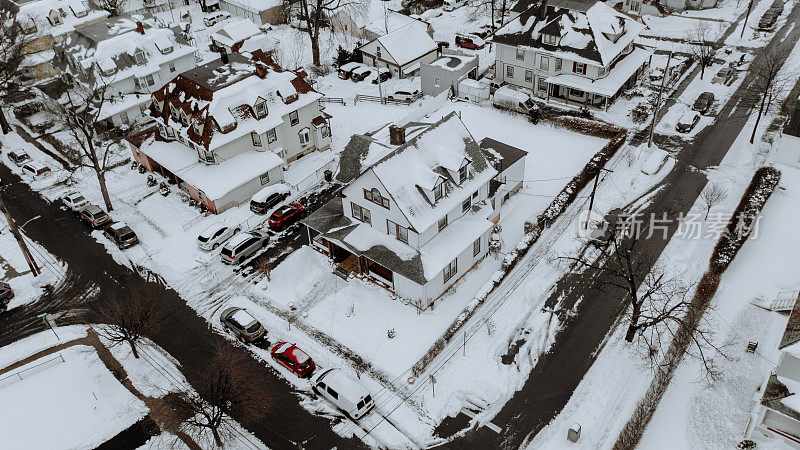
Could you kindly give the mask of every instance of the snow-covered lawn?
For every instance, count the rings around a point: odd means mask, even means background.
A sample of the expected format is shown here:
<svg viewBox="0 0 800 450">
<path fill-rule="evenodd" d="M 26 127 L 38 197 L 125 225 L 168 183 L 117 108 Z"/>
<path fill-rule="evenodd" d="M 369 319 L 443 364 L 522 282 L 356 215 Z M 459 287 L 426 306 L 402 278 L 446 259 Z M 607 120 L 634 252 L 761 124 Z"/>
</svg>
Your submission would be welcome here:
<svg viewBox="0 0 800 450">
<path fill-rule="evenodd" d="M 3 425 L 3 448 L 94 448 L 141 419 L 148 413 L 148 408 L 122 386 L 106 368 L 90 346 L 74 346 L 59 352 L 65 362 L 53 362 L 27 371 L 23 371 L 59 355 L 46 356 L 4 375 L 14 377 L 13 373 L 21 373 L 22 380 L 2 384 L 0 388 L 0 401 L 3 407 L 0 413 L 0 421 Z M 55 339 L 52 332 L 48 330 L 40 335 L 33 336 L 0 349 L 0 359 L 9 363 L 49 347 Z M 77 337 L 80 327 L 58 328 L 61 338 Z"/>
</svg>

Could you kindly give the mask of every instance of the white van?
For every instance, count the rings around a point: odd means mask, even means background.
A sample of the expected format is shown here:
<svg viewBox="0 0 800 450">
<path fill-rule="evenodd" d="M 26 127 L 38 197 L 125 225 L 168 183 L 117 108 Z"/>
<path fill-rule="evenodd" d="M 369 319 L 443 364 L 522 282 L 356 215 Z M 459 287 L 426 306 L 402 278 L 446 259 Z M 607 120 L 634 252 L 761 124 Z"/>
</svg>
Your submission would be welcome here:
<svg viewBox="0 0 800 450">
<path fill-rule="evenodd" d="M 325 370 L 314 377 L 311 382 L 316 392 L 337 407 L 354 420 L 361 418 L 374 407 L 374 402 L 368 390 L 352 378 L 339 369 L 334 368 Z"/>
<path fill-rule="evenodd" d="M 476 80 L 467 78 L 459 82 L 458 89 L 458 98 L 478 103 L 488 100 L 490 97 L 490 87 L 489 83 L 482 80 Z"/>
<path fill-rule="evenodd" d="M 494 94 L 494 105 L 500 108 L 507 109 L 527 114 L 538 109 L 528 94 L 510 88 L 506 86 L 504 86 L 497 89 Z"/>
</svg>

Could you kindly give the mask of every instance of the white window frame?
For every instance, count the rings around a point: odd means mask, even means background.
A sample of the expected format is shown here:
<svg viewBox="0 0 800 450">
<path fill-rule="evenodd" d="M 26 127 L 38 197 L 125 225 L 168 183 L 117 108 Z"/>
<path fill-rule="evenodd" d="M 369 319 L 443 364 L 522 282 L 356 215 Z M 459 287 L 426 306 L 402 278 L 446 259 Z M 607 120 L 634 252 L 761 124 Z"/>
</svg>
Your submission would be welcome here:
<svg viewBox="0 0 800 450">
<path fill-rule="evenodd" d="M 270 143 L 277 141 L 277 133 L 276 128 L 272 128 L 272 129 L 267 131 L 266 136 L 267 134 L 267 142 Z"/>
<path fill-rule="evenodd" d="M 298 133 L 299 141 L 300 139 L 300 144 L 304 146 L 309 144 L 310 142 L 310 129 L 308 127 L 301 129 Z"/>
<path fill-rule="evenodd" d="M 156 83 L 155 82 L 153 74 L 149 74 L 151 75 L 147 75 L 145 79 L 147 83 L 148 86 L 152 86 Z"/>
<path fill-rule="evenodd" d="M 549 71 L 549 59 L 551 59 L 547 56 L 541 56 L 540 61 L 540 69 L 544 70 Z"/>
<path fill-rule="evenodd" d="M 530 70 L 526 70 L 525 73 L 525 82 L 528 83 L 532 83 L 533 81 L 533 72 Z"/>
<path fill-rule="evenodd" d="M 438 220 L 438 231 L 442 231 L 443 229 L 447 227 L 448 223 L 448 217 L 446 214 L 443 218 Z"/>
<path fill-rule="evenodd" d="M 443 279 L 445 283 L 457 274 L 457 258 L 453 260 L 448 264 L 447 264 L 443 270 Z"/>
<path fill-rule="evenodd" d="M 258 147 L 262 147 L 262 140 L 260 135 L 254 131 L 252 132 L 251 133 L 251 138 L 254 146 Z"/>
<path fill-rule="evenodd" d="M 555 71 L 559 71 L 562 70 L 563 62 L 562 58 L 556 58 L 555 61 Z"/>
<path fill-rule="evenodd" d="M 520 47 L 516 47 L 515 56 L 517 60 L 524 61 L 525 53 L 525 52 L 524 48 Z"/>
<path fill-rule="evenodd" d="M 481 249 L 481 238 L 479 237 L 473 243 L 473 257 L 475 257 L 480 253 Z"/>
<path fill-rule="evenodd" d="M 138 65 L 144 65 L 146 62 L 146 60 L 144 52 L 140 50 L 137 50 L 134 54 L 135 63 Z"/>
<path fill-rule="evenodd" d="M 466 213 L 471 207 L 472 206 L 471 201 L 471 197 L 467 197 L 462 203 L 462 213 Z"/>
<path fill-rule="evenodd" d="M 259 176 L 260 182 L 262 186 L 268 184 L 270 179 L 269 172 L 265 172 L 267 173 L 262 174 Z"/>
<path fill-rule="evenodd" d="M 265 117 L 267 114 L 267 106 L 265 101 L 259 101 L 254 105 L 255 107 L 254 109 L 256 114 L 256 118 L 260 119 L 261 118 Z"/>
<path fill-rule="evenodd" d="M 293 111 L 289 113 L 289 116 L 290 126 L 294 126 L 298 124 L 299 122 L 299 118 L 298 113 L 297 111 Z"/>
<path fill-rule="evenodd" d="M 506 77 L 509 78 L 513 78 L 514 76 L 514 66 L 510 65 L 506 65 Z"/>
</svg>

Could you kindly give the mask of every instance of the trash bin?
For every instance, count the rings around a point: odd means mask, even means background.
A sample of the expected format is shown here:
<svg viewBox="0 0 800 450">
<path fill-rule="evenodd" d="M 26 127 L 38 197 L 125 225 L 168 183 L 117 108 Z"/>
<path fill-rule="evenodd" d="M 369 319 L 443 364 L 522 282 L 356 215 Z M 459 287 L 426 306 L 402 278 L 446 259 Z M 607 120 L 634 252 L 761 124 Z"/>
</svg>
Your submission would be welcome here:
<svg viewBox="0 0 800 450">
<path fill-rule="evenodd" d="M 327 169 L 322 173 L 324 173 L 324 177 L 325 181 L 330 182 L 332 181 L 332 171 Z"/>
</svg>

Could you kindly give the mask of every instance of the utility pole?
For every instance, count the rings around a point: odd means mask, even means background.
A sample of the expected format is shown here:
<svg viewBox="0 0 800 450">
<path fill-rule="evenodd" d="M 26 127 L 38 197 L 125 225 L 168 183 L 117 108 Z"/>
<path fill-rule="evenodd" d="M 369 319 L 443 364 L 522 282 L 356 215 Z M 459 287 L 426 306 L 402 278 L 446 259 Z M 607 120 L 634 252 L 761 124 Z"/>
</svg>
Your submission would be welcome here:
<svg viewBox="0 0 800 450">
<path fill-rule="evenodd" d="M 593 207 L 594 200 L 599 178 L 603 171 L 609 172 L 613 172 L 613 170 L 608 169 L 601 167 L 599 172 L 595 177 L 593 187 L 590 198 L 589 211 L 586 218 L 584 226 L 588 230 L 590 220 L 589 220 Z"/>
<path fill-rule="evenodd" d="M 740 37 L 740 39 L 743 38 L 744 31 L 747 26 L 747 22 L 749 18 L 749 15 L 751 11 L 753 4 L 753 0 L 750 0 L 747 10 L 745 19 Z"/>
<path fill-rule="evenodd" d="M 37 276 L 42 272 L 36 264 L 22 236 L 19 231 L 15 222 L 8 211 L 2 199 L 2 195 L 0 195 L 0 209 L 5 214 L 10 230 L 16 239 L 21 250 L 34 276 Z"/>
<path fill-rule="evenodd" d="M 670 52 L 668 56 L 667 64 L 664 70 L 662 81 L 658 94 L 657 99 L 650 128 L 648 142 L 648 148 L 650 148 L 652 144 L 652 140 L 654 131 L 654 128 L 660 107 L 660 103 L 668 74 L 669 67 L 671 60 L 672 52 Z"/>
</svg>

